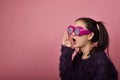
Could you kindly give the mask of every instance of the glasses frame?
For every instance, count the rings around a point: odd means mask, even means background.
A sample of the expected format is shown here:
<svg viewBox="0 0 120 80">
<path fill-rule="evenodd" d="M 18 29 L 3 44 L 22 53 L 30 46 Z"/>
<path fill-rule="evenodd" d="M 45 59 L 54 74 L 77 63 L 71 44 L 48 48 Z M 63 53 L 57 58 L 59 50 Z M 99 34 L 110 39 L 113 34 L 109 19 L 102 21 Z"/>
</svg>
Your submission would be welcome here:
<svg viewBox="0 0 120 80">
<path fill-rule="evenodd" d="M 86 29 L 81 26 L 76 26 L 76 27 L 71 25 L 69 27 L 68 25 L 67 31 L 69 35 L 72 35 L 73 31 L 75 33 L 75 37 L 76 36 L 89 35 L 87 34 L 91 33 L 91 31 Z M 70 32 L 70 30 L 71 30 L 71 31 Z"/>
</svg>

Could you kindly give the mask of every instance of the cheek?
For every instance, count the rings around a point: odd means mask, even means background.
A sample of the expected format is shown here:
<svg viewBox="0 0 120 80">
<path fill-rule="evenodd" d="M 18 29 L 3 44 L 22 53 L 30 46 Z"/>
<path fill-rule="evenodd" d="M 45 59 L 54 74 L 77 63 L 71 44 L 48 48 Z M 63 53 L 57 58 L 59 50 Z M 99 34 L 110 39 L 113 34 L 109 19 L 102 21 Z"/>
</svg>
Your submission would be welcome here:
<svg viewBox="0 0 120 80">
<path fill-rule="evenodd" d="M 84 45 L 88 42 L 88 40 L 86 36 L 82 36 L 78 38 L 77 41 L 77 45 L 83 46 Z"/>
</svg>

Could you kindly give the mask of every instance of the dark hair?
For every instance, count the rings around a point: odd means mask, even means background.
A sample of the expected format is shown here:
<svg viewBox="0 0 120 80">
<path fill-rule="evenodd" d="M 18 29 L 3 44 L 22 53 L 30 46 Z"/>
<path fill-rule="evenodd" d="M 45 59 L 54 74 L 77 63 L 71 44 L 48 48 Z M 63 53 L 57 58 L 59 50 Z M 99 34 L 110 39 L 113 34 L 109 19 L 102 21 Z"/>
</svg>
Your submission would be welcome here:
<svg viewBox="0 0 120 80">
<path fill-rule="evenodd" d="M 81 20 L 86 24 L 86 28 L 94 33 L 94 35 L 91 41 L 93 43 L 98 42 L 97 46 L 95 48 L 98 50 L 103 50 L 104 51 L 107 47 L 107 51 L 109 54 L 108 50 L 109 44 L 109 36 L 107 31 L 103 23 L 104 22 L 94 20 L 90 18 L 82 17 L 83 18 L 79 18 L 74 22 L 76 22 L 80 20 Z"/>
</svg>

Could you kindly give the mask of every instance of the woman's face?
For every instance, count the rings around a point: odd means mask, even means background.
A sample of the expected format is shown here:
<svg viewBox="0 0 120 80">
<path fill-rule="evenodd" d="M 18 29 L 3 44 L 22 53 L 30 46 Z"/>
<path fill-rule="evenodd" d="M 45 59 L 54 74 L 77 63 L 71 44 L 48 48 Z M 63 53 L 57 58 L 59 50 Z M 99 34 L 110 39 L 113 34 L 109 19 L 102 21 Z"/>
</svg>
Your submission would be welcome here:
<svg viewBox="0 0 120 80">
<path fill-rule="evenodd" d="M 89 40 L 88 39 L 88 35 L 76 36 L 75 35 L 74 31 L 71 36 L 70 34 L 71 39 L 72 37 L 73 47 L 76 48 L 81 48 L 85 46 L 88 42 Z M 81 20 L 79 21 L 78 21 L 74 23 L 74 27 L 81 26 L 85 29 L 87 29 L 85 26 L 87 25 Z"/>
</svg>

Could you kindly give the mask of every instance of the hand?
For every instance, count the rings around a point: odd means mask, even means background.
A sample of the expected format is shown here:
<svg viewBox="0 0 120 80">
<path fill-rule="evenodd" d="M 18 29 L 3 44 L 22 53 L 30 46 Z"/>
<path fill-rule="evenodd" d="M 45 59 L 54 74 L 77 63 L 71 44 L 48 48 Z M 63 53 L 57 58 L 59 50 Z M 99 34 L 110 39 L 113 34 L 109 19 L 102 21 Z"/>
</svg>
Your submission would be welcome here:
<svg viewBox="0 0 120 80">
<path fill-rule="evenodd" d="M 65 31 L 64 34 L 62 42 L 62 45 L 73 48 L 73 42 L 72 38 L 68 35 L 67 31 Z"/>
</svg>

